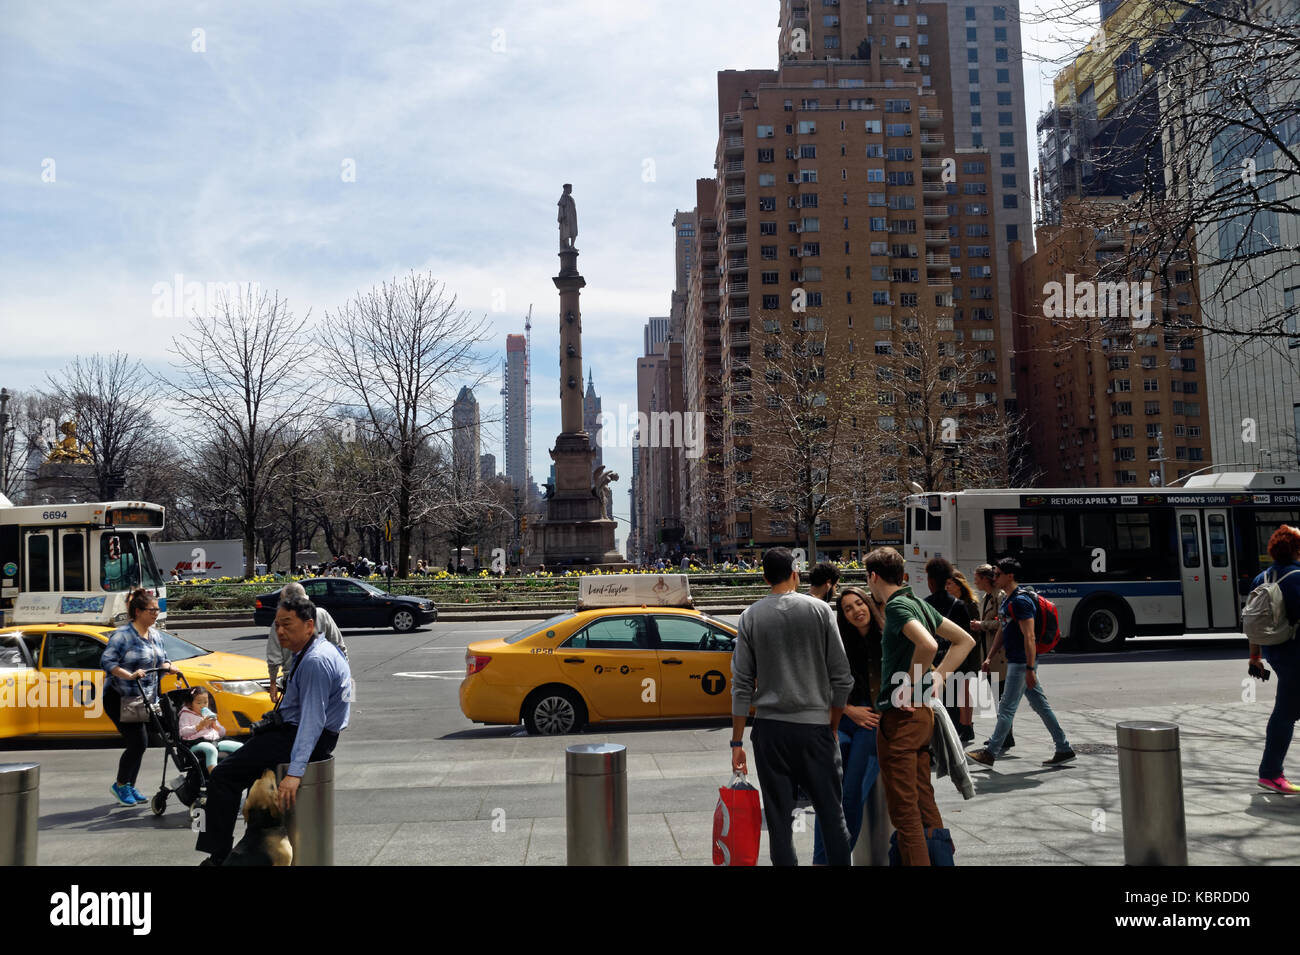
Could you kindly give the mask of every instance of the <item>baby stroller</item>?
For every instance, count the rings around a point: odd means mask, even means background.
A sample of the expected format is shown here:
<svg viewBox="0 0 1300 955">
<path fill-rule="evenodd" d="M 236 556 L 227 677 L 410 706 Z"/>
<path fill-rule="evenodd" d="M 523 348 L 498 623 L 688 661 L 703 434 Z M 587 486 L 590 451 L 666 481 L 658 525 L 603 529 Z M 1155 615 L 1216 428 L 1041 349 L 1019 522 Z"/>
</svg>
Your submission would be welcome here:
<svg viewBox="0 0 1300 955">
<path fill-rule="evenodd" d="M 182 804 L 190 808 L 192 819 L 197 818 L 204 804 L 206 796 L 207 773 L 204 761 L 179 737 L 179 712 L 188 700 L 191 690 L 185 675 L 177 673 L 177 677 L 182 685 L 170 691 L 160 693 L 159 702 L 148 707 L 151 725 L 162 741 L 165 753 L 159 791 L 149 801 L 155 815 L 160 816 L 165 812 L 168 796 L 174 793 Z M 171 787 L 167 785 L 168 764 L 169 760 L 180 774 Z M 148 672 L 164 672 L 160 669 Z"/>
</svg>

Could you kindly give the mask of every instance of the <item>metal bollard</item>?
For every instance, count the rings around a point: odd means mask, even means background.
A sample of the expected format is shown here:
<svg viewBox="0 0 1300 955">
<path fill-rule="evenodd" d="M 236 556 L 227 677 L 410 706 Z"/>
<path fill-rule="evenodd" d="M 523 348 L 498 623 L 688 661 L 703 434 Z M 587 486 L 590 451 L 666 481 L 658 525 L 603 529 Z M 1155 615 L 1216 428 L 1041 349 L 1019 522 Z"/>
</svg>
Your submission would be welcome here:
<svg viewBox="0 0 1300 955">
<path fill-rule="evenodd" d="M 877 775 L 864 803 L 861 829 L 852 854 L 853 866 L 889 866 L 890 837 L 894 830 L 888 815 L 883 780 Z"/>
<path fill-rule="evenodd" d="M 1159 721 L 1133 721 L 1116 724 L 1117 735 L 1121 804 L 1125 859 L 1127 865 L 1187 866 L 1186 830 L 1180 758 L 1179 728 L 1177 724 Z"/>
<path fill-rule="evenodd" d="M 37 849 L 39 806 L 39 763 L 7 763 L 0 765 L 0 866 L 37 866 Z"/>
<path fill-rule="evenodd" d="M 289 811 L 286 822 L 290 841 L 294 851 L 293 866 L 334 866 L 334 758 L 332 754 L 324 760 L 310 762 L 307 766 L 297 793 L 294 807 Z M 277 780 L 283 779 L 289 769 L 288 764 L 279 764 L 277 772 Z"/>
<path fill-rule="evenodd" d="M 602 742 L 571 745 L 566 750 L 566 808 L 567 864 L 572 866 L 587 865 L 628 865 L 629 851 L 627 792 L 626 746 Z"/>
</svg>

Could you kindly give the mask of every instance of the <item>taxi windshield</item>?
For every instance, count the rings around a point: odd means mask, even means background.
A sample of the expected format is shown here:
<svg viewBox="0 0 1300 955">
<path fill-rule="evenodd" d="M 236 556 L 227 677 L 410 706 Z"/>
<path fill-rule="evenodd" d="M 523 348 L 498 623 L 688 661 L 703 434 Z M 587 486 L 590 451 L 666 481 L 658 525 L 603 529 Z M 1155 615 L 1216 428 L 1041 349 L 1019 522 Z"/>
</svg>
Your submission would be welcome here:
<svg viewBox="0 0 1300 955">
<path fill-rule="evenodd" d="M 555 626 L 574 617 L 575 613 L 567 612 L 548 619 L 539 624 L 532 624 L 517 633 L 505 638 L 506 644 L 514 644 L 530 636 Z"/>
<path fill-rule="evenodd" d="M 169 632 L 161 631 L 163 645 L 169 660 L 175 662 L 211 653 L 211 651 L 182 639 Z"/>
</svg>

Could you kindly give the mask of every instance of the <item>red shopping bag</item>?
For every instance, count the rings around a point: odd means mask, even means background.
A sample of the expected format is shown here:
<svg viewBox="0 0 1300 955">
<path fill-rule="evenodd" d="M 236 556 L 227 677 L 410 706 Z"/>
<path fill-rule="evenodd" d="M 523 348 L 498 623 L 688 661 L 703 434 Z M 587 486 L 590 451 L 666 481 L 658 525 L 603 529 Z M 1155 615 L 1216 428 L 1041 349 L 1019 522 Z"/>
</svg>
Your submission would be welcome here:
<svg viewBox="0 0 1300 955">
<path fill-rule="evenodd" d="M 762 815 L 759 791 L 747 782 L 745 774 L 737 772 L 728 786 L 720 788 L 718 802 L 715 809 L 713 831 L 713 863 L 717 865 L 740 866 L 753 866 L 757 864 L 761 837 Z"/>
</svg>

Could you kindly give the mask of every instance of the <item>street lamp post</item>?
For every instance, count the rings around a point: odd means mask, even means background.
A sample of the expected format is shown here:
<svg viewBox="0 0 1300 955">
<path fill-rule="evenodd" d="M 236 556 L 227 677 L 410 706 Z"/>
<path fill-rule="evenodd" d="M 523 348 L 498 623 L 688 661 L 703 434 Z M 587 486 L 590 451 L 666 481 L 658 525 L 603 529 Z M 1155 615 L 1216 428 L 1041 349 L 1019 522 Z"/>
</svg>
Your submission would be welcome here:
<svg viewBox="0 0 1300 955">
<path fill-rule="evenodd" d="M 9 429 L 9 415 L 7 411 L 7 405 L 12 395 L 4 388 L 0 388 L 0 493 L 8 492 L 7 473 L 8 461 L 6 448 Z"/>
</svg>

